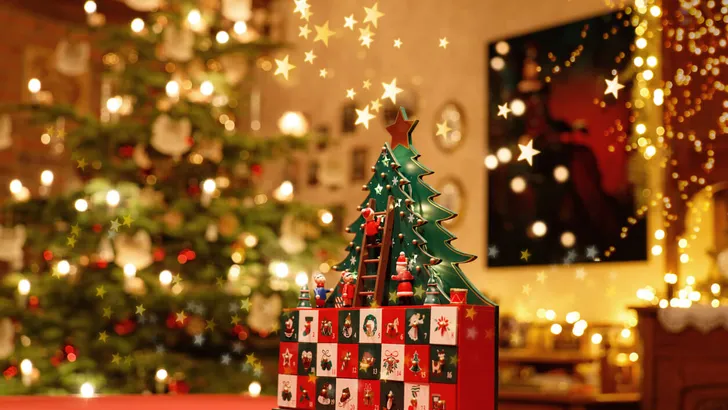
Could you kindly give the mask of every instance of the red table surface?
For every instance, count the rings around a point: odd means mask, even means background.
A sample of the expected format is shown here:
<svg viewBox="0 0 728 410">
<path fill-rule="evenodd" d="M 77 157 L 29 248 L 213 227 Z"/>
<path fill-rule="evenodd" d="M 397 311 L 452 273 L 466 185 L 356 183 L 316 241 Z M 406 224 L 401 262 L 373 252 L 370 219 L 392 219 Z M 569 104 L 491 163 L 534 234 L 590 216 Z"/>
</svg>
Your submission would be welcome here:
<svg viewBox="0 0 728 410">
<path fill-rule="evenodd" d="M 193 395 L 137 396 L 131 395 L 129 396 L 103 396 L 87 399 L 70 396 L 58 396 L 54 397 L 46 396 L 0 397 L 0 409 L 5 410 L 168 410 L 270 410 L 276 407 L 276 397 L 253 398 L 241 396 L 217 395 Z"/>
</svg>

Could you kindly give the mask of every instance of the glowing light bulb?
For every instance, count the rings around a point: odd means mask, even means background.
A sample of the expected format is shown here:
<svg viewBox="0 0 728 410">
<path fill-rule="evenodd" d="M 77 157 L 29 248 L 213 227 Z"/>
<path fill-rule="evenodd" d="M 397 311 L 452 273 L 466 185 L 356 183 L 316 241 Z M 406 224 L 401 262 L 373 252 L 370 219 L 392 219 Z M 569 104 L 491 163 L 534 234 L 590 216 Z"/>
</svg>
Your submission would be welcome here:
<svg viewBox="0 0 728 410">
<path fill-rule="evenodd" d="M 520 116 L 524 114 L 526 109 L 526 105 L 525 104 L 522 100 L 518 99 L 514 99 L 511 103 L 511 107 L 512 113 L 516 116 Z"/>
<path fill-rule="evenodd" d="M 492 170 L 496 169 L 498 165 L 498 160 L 496 156 L 492 154 L 488 155 L 487 155 L 484 161 L 484 163 L 487 169 Z"/>
<path fill-rule="evenodd" d="M 88 208 L 88 202 L 84 199 L 77 199 L 74 204 L 75 209 L 79 212 L 85 212 Z"/>
<path fill-rule="evenodd" d="M 591 342 L 594 344 L 599 344 L 602 342 L 603 338 L 603 336 L 599 333 L 594 333 L 591 338 Z"/>
<path fill-rule="evenodd" d="M 237 281 L 241 272 L 241 268 L 238 264 L 234 264 L 229 268 L 228 273 L 228 280 L 233 281 Z"/>
<path fill-rule="evenodd" d="M 690 259 L 688 254 L 684 254 L 680 255 L 680 259 L 679 257 L 681 263 L 688 263 Z"/>
<path fill-rule="evenodd" d="M 18 290 L 19 294 L 24 296 L 29 294 L 31 287 L 31 283 L 27 279 L 23 279 L 19 281 L 18 286 Z"/>
<path fill-rule="evenodd" d="M 199 10 L 195 9 L 193 9 L 188 13 L 187 17 L 187 21 L 193 26 L 197 26 L 201 21 L 201 14 Z"/>
<path fill-rule="evenodd" d="M 652 255 L 657 256 L 661 255 L 663 251 L 663 250 L 662 246 L 658 245 L 654 245 L 651 249 L 651 251 Z"/>
<path fill-rule="evenodd" d="M 567 167 L 562 165 L 558 165 L 560 166 L 555 167 L 553 172 L 554 178 L 557 182 L 563 183 L 567 181 L 570 175 L 569 171 Z"/>
<path fill-rule="evenodd" d="M 275 190 L 274 196 L 280 201 L 287 201 L 292 199 L 294 190 L 293 185 L 290 181 L 285 181 Z"/>
<path fill-rule="evenodd" d="M 639 57 L 635 57 L 634 61 L 633 59 L 634 64 L 636 67 L 640 67 L 644 64 L 644 60 L 642 57 L 638 56 Z"/>
<path fill-rule="evenodd" d="M 28 89 L 32 94 L 38 93 L 41 89 L 41 82 L 37 78 L 33 78 L 29 80 L 28 85 Z"/>
<path fill-rule="evenodd" d="M 120 195 L 118 191 L 112 189 L 107 192 L 106 197 L 106 201 L 108 205 L 112 207 L 116 207 L 119 204 L 120 200 Z"/>
<path fill-rule="evenodd" d="M 562 331 L 562 327 L 560 324 L 556 323 L 555 323 L 551 325 L 550 329 L 551 333 L 555 335 L 559 335 Z"/>
<path fill-rule="evenodd" d="M 636 125 L 635 130 L 637 133 L 641 135 L 645 133 L 646 131 L 646 125 L 641 123 Z"/>
<path fill-rule="evenodd" d="M 633 352 L 629 354 L 629 359 L 631 362 L 635 362 L 638 361 L 639 357 L 638 353 L 634 352 Z"/>
<path fill-rule="evenodd" d="M 713 283 L 711 286 L 711 293 L 713 293 L 715 295 L 719 294 L 721 289 L 721 288 L 720 284 L 716 283 Z"/>
<path fill-rule="evenodd" d="M 642 74 L 644 79 L 648 81 L 652 79 L 654 77 L 654 73 L 653 71 L 648 69 L 649 70 L 645 70 Z"/>
<path fill-rule="evenodd" d="M 137 270 L 136 266 L 130 263 L 124 265 L 123 269 L 124 275 L 127 278 L 132 278 L 137 275 L 136 274 Z"/>
<path fill-rule="evenodd" d="M 10 183 L 9 185 L 9 189 L 12 194 L 16 195 L 20 193 L 22 191 L 23 185 L 21 181 L 17 179 L 13 179 Z"/>
<path fill-rule="evenodd" d="M 180 92 L 180 88 L 179 83 L 173 80 L 171 80 L 166 84 L 165 89 L 167 96 L 171 98 L 176 98 L 178 97 Z"/>
<path fill-rule="evenodd" d="M 569 248 L 574 246 L 576 239 L 575 235 L 571 232 L 567 231 L 561 234 L 560 240 L 563 247 Z"/>
<path fill-rule="evenodd" d="M 306 134 L 310 128 L 307 120 L 303 114 L 299 112 L 287 111 L 279 119 L 277 124 L 280 131 L 284 134 L 300 137 Z"/>
<path fill-rule="evenodd" d="M 97 10 L 97 5 L 94 0 L 89 0 L 85 2 L 84 7 L 84 11 L 88 14 L 92 14 L 96 12 Z"/>
<path fill-rule="evenodd" d="M 251 248 L 256 246 L 258 242 L 258 237 L 252 234 L 246 234 L 243 241 L 245 245 L 246 246 L 250 248 Z"/>
<path fill-rule="evenodd" d="M 509 44 L 505 41 L 499 41 L 495 46 L 496 51 L 498 54 L 505 55 L 509 53 L 510 49 L 510 48 Z"/>
<path fill-rule="evenodd" d="M 498 56 L 494 57 L 490 60 L 490 65 L 492 69 L 496 71 L 501 71 L 504 67 L 505 69 L 505 61 L 502 57 Z"/>
<path fill-rule="evenodd" d="M 323 225 L 328 225 L 333 222 L 333 217 L 332 213 L 326 210 L 324 210 L 324 211 L 320 213 L 320 219 Z"/>
<path fill-rule="evenodd" d="M 166 286 L 171 284 L 173 277 L 172 273 L 168 270 L 164 270 L 160 272 L 159 276 L 159 280 L 161 284 Z"/>
<path fill-rule="evenodd" d="M 300 287 L 308 283 L 309 280 L 306 272 L 300 271 L 302 272 L 298 272 L 295 278 L 295 283 Z"/>
<path fill-rule="evenodd" d="M 33 369 L 33 365 L 31 361 L 28 359 L 23 359 L 20 364 L 20 368 L 21 374 L 25 375 L 27 376 L 31 374 Z"/>
<path fill-rule="evenodd" d="M 221 44 L 224 44 L 228 42 L 230 37 L 228 33 L 225 31 L 219 31 L 216 35 L 216 41 Z"/>
<path fill-rule="evenodd" d="M 521 193 L 525 191 L 527 185 L 525 180 L 522 176 L 517 176 L 512 179 L 510 184 L 511 190 L 515 193 Z"/>
<path fill-rule="evenodd" d="M 276 277 L 281 278 L 286 278 L 289 274 L 289 267 L 285 262 L 275 261 L 270 263 L 269 269 Z"/>
<path fill-rule="evenodd" d="M 208 194 L 212 194 L 216 189 L 217 187 L 216 182 L 212 179 L 206 179 L 203 183 L 202 187 L 204 192 Z"/>
<path fill-rule="evenodd" d="M 234 25 L 233 29 L 236 34 L 240 35 L 244 34 L 247 30 L 247 25 L 246 23 L 242 21 L 237 21 Z"/>
<path fill-rule="evenodd" d="M 638 48 L 643 49 L 647 46 L 647 40 L 644 38 L 639 38 L 636 40 L 636 44 Z"/>
<path fill-rule="evenodd" d="M 80 388 L 80 396 L 84 398 L 90 398 L 94 397 L 95 393 L 95 390 L 93 386 L 88 382 L 84 382 Z"/>
<path fill-rule="evenodd" d="M 155 375 L 155 379 L 160 382 L 164 382 L 167 378 L 168 376 L 168 372 L 164 369 L 158 369 Z"/>
<path fill-rule="evenodd" d="M 555 311 L 551 310 L 547 310 L 545 313 L 545 318 L 550 321 L 552 321 L 556 318 L 556 314 Z"/>
<path fill-rule="evenodd" d="M 665 237 L 665 231 L 661 229 L 659 229 L 655 231 L 654 235 L 655 239 L 660 240 L 664 239 Z"/>
<path fill-rule="evenodd" d="M 649 56 L 646 61 L 648 66 L 650 67 L 654 67 L 657 65 L 658 61 L 656 57 L 654 56 Z"/>
<path fill-rule="evenodd" d="M 669 284 L 673 284 L 677 283 L 677 275 L 673 273 L 666 273 L 664 276 L 664 281 Z"/>
<path fill-rule="evenodd" d="M 54 175 L 52 171 L 48 170 L 44 170 L 41 174 L 40 179 L 42 185 L 45 186 L 49 186 L 53 183 L 54 179 Z"/>
<path fill-rule="evenodd" d="M 142 31 L 144 29 L 145 25 L 144 21 L 140 18 L 136 18 L 132 20 L 131 24 L 131 28 L 133 32 L 138 33 Z"/>
<path fill-rule="evenodd" d="M 547 225 L 542 221 L 537 221 L 532 224 L 531 230 L 533 234 L 537 237 L 542 237 L 546 234 L 547 230 Z"/>
<path fill-rule="evenodd" d="M 621 337 L 626 339 L 630 337 L 631 335 L 631 330 L 627 328 L 624 328 L 620 333 Z"/>
<path fill-rule="evenodd" d="M 56 269 L 60 275 L 67 275 L 70 271 L 70 264 L 69 262 L 65 260 L 60 260 L 62 261 L 59 261 L 56 267 Z"/>
<path fill-rule="evenodd" d="M 659 6 L 655 5 L 653 5 L 650 9 L 650 14 L 655 17 L 659 17 L 661 14 L 661 9 Z"/>
<path fill-rule="evenodd" d="M 578 312 L 574 311 L 572 312 L 567 313 L 565 318 L 567 323 L 571 324 L 575 323 L 580 320 L 580 315 Z"/>
<path fill-rule="evenodd" d="M 512 154 L 510 150 L 505 147 L 501 147 L 503 148 L 498 149 L 496 153 L 497 158 L 500 162 L 505 163 L 506 163 L 510 162 L 512 158 Z"/>
<path fill-rule="evenodd" d="M 108 99 L 106 103 L 106 107 L 110 113 L 115 114 L 120 110 L 123 103 L 123 101 L 122 97 L 118 96 L 114 96 L 114 97 Z"/>
<path fill-rule="evenodd" d="M 678 241 L 678 243 L 679 247 L 684 249 L 685 248 L 687 247 L 688 243 L 686 239 L 684 238 L 683 238 Z"/>
<path fill-rule="evenodd" d="M 200 86 L 200 91 L 203 95 L 208 96 L 212 95 L 214 91 L 214 87 L 212 83 L 209 81 L 204 81 Z"/>
<path fill-rule="evenodd" d="M 262 389 L 262 387 L 259 382 L 255 381 L 251 382 L 248 388 L 248 391 L 251 397 L 256 397 L 260 396 Z"/>
</svg>

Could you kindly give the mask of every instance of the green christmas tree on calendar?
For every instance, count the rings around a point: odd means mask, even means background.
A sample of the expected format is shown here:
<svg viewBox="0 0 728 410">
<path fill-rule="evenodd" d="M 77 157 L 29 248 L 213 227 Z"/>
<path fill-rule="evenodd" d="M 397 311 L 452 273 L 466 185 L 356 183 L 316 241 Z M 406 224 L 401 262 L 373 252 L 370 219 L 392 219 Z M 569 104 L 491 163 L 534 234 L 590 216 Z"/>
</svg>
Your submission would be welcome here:
<svg viewBox="0 0 728 410">
<path fill-rule="evenodd" d="M 393 139 L 391 145 L 385 143 L 376 164 L 372 168 L 373 175 L 363 189 L 369 193 L 359 207 L 361 214 L 346 230 L 355 236 L 347 248 L 347 257 L 335 267 L 346 278 L 356 274 L 356 285 L 343 280 L 329 299 L 328 305 L 337 307 L 356 306 L 444 304 L 450 302 L 451 290 L 461 302 L 476 305 L 494 305 L 465 276 L 458 264 L 473 261 L 475 257 L 457 250 L 450 242 L 456 237 L 442 226 L 442 222 L 455 217 L 455 213 L 436 203 L 433 199 L 440 194 L 421 178 L 434 173 L 418 161 L 419 154 L 412 144 L 412 133 L 418 121 L 409 121 L 403 107 L 394 122 L 387 129 Z M 437 290 L 426 297 L 427 288 Z"/>
</svg>

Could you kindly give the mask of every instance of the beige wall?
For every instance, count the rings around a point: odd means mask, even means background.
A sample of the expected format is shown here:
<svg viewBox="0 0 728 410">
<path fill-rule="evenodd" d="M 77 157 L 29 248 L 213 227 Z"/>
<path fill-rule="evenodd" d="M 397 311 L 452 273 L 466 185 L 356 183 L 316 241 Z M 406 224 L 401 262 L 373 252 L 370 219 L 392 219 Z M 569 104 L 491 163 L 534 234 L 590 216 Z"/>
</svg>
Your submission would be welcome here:
<svg viewBox="0 0 728 410">
<path fill-rule="evenodd" d="M 380 1 L 380 10 L 384 12 L 371 49 L 367 50 L 357 44 L 358 33 L 343 28 L 344 17 L 354 13 L 358 22 L 363 19 L 363 7 L 374 3 L 349 0 L 318 0 L 312 2 L 312 23 L 319 24 L 328 19 L 337 36 L 332 38 L 328 50 L 319 42 L 313 47 L 317 57 L 313 66 L 303 62 L 303 52 L 311 49 L 314 32 L 307 41 L 297 37 L 300 20 L 290 17 L 286 31 L 294 46 L 290 51 L 292 63 L 297 66 L 289 82 L 272 80 L 277 86 L 267 86 L 263 106 L 263 123 L 270 126 L 286 109 L 308 113 L 314 124 L 328 124 L 338 138 L 341 106 L 346 102 L 345 89 L 355 87 L 359 107 L 382 94 L 381 82 L 397 77 L 400 88 L 414 89 L 420 96 L 418 117 L 420 122 L 414 141 L 422 154 L 422 162 L 437 172 L 427 180 L 433 186 L 446 175 L 454 175 L 468 183 L 466 208 L 458 225 L 453 230 L 459 238 L 454 244 L 462 250 L 480 255 L 480 259 L 462 266 L 470 278 L 491 295 L 498 298 L 504 312 L 516 313 L 523 318 L 533 317 L 539 307 L 554 309 L 562 320 L 566 312 L 577 309 L 586 320 L 626 320 L 626 306 L 637 302 L 635 295 L 637 288 L 649 284 L 659 289 L 663 270 L 662 262 L 585 265 L 587 276 L 584 281 L 576 280 L 575 272 L 579 265 L 564 267 L 526 267 L 514 269 L 485 269 L 486 180 L 483 160 L 486 154 L 486 45 L 489 41 L 608 11 L 603 0 L 461 0 L 444 2 L 414 0 Z M 434 145 L 435 114 L 444 101 L 453 99 L 465 108 L 468 131 L 462 146 L 452 153 L 444 154 Z M 347 223 L 355 217 L 355 207 L 363 198 L 359 183 L 334 193 L 324 188 L 309 189 L 298 193 L 300 198 L 321 203 L 348 203 Z M 379 118 L 375 118 L 369 130 L 359 127 L 356 135 L 342 138 L 343 151 L 348 159 L 352 146 L 371 146 L 372 163 L 382 142 L 390 140 Z M 549 277 L 544 285 L 536 281 L 536 273 L 544 269 Z M 437 47 L 439 37 L 447 36 L 451 44 L 446 50 Z M 318 70 L 325 66 L 332 75 L 326 80 L 318 78 Z M 288 17 L 293 7 L 292 2 L 286 0 L 280 5 Z M 362 81 L 368 78 L 373 82 L 372 90 L 362 90 Z M 401 38 L 404 44 L 401 49 L 392 48 L 394 38 Z M 529 297 L 521 292 L 525 283 L 533 287 Z"/>
</svg>

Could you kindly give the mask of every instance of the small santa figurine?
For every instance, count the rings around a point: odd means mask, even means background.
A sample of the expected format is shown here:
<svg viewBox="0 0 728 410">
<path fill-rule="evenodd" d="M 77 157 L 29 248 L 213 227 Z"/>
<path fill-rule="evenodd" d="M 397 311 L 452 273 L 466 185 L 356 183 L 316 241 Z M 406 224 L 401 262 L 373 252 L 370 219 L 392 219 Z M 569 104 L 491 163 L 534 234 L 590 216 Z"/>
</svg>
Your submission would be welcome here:
<svg viewBox="0 0 728 410">
<path fill-rule="evenodd" d="M 375 212 L 371 207 L 367 207 L 361 210 L 361 214 L 365 220 L 364 228 L 365 234 L 369 237 L 374 236 L 378 234 L 380 229 L 380 218 L 375 217 Z"/>
<path fill-rule="evenodd" d="M 320 308 L 324 307 L 325 301 L 326 303 L 327 294 L 334 290 L 325 288 L 325 277 L 322 273 L 317 273 L 312 277 L 316 285 L 314 292 L 317 307 Z"/>
<path fill-rule="evenodd" d="M 399 281 L 396 294 L 400 303 L 403 303 L 413 296 L 413 285 L 414 278 L 409 271 L 407 267 L 408 261 L 404 253 L 401 251 L 396 263 L 396 270 L 397 274 L 391 276 L 391 279 Z"/>
<path fill-rule="evenodd" d="M 353 304 L 354 292 L 355 294 L 354 278 L 353 274 L 347 270 L 342 273 L 342 280 L 343 282 L 341 288 L 342 306 L 347 307 L 351 307 Z"/>
</svg>

